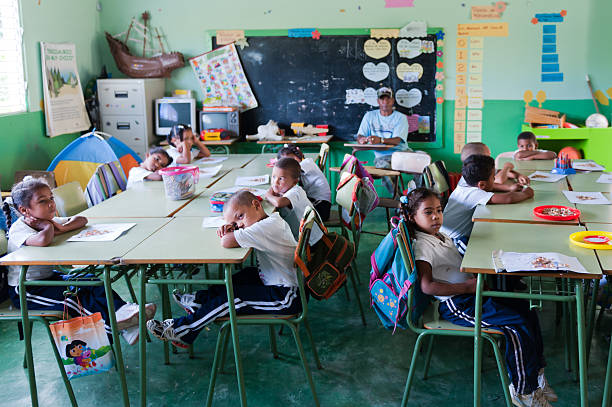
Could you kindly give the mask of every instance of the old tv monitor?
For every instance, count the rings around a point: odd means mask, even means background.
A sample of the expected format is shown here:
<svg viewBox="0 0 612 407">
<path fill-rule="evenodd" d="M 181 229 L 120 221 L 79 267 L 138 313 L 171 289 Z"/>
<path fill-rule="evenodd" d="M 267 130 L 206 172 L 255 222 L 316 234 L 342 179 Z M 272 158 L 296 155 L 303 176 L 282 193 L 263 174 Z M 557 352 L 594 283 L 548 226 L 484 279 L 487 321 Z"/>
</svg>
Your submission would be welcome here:
<svg viewBox="0 0 612 407">
<path fill-rule="evenodd" d="M 175 124 L 187 124 L 196 132 L 196 118 L 195 99 L 185 98 L 163 98 L 155 100 L 155 120 L 156 134 L 159 136 L 167 136 Z"/>
<path fill-rule="evenodd" d="M 223 129 L 230 132 L 231 137 L 238 137 L 240 134 L 239 111 L 236 107 L 212 106 L 204 106 L 199 113 L 199 128 L 200 132 L 211 129 Z"/>
</svg>

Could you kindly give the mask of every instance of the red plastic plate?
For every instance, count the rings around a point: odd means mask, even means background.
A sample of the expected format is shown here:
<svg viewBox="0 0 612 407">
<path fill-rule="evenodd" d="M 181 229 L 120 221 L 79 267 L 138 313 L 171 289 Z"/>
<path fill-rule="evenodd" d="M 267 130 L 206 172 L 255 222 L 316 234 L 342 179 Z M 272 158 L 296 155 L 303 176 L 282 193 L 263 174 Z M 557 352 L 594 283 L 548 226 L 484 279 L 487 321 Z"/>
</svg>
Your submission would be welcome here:
<svg viewBox="0 0 612 407">
<path fill-rule="evenodd" d="M 539 206 L 533 209 L 534 215 L 547 220 L 553 220 L 568 221 L 578 219 L 581 213 L 580 210 L 573 208 L 565 206 L 553 205 L 545 205 L 543 206 Z M 573 214 L 568 216 L 556 216 L 544 214 L 544 209 L 553 209 L 551 208 L 562 209 L 566 209 L 570 210 Z"/>
</svg>

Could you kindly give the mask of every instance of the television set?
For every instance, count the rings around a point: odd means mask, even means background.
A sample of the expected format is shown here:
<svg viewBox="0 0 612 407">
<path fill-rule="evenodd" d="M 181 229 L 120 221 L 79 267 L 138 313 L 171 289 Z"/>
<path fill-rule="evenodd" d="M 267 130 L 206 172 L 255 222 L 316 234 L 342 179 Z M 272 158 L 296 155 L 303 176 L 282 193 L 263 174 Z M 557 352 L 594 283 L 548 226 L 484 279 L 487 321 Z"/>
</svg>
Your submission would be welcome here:
<svg viewBox="0 0 612 407">
<path fill-rule="evenodd" d="M 196 118 L 195 99 L 187 98 L 176 98 L 164 98 L 155 100 L 155 122 L 156 134 L 159 136 L 167 136 L 175 124 L 187 124 L 196 132 Z"/>
<path fill-rule="evenodd" d="M 228 132 L 232 138 L 239 137 L 240 133 L 239 111 L 237 107 L 215 106 L 204 106 L 199 113 L 199 130 L 201 134 L 206 130 L 217 129 L 222 129 Z"/>
</svg>

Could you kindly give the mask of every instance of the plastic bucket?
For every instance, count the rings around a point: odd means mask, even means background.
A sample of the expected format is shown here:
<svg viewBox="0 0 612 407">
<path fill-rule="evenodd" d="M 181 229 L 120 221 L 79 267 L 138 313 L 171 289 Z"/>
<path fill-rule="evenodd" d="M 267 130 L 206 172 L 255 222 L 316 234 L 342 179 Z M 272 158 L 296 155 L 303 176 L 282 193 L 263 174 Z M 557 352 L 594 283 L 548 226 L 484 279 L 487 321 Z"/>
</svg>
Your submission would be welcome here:
<svg viewBox="0 0 612 407">
<path fill-rule="evenodd" d="M 182 166 L 180 167 L 167 167 L 159 170 L 164 183 L 166 197 L 171 200 L 182 200 L 192 197 L 195 192 L 195 185 L 199 179 L 199 168 L 196 166 Z"/>
</svg>

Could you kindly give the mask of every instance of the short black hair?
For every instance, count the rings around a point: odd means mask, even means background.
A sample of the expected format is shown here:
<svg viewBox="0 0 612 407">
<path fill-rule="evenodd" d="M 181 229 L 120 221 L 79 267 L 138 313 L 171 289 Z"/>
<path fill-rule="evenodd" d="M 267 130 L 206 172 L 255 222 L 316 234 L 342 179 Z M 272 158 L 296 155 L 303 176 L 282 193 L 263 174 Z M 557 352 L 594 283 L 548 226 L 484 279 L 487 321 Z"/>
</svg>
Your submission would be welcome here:
<svg viewBox="0 0 612 407">
<path fill-rule="evenodd" d="M 155 154 L 160 154 L 166 158 L 168 162 L 167 166 L 168 165 L 170 165 L 173 161 L 173 159 L 163 147 L 155 147 L 151 149 L 150 148 L 149 153 L 150 155 Z"/>
<path fill-rule="evenodd" d="M 167 142 L 171 145 L 175 147 L 177 147 L 173 144 L 172 140 L 174 137 L 178 137 L 182 142 L 183 138 L 183 135 L 185 130 L 191 130 L 191 129 L 190 125 L 186 124 L 176 124 L 174 125 L 173 125 L 167 137 Z"/>
<path fill-rule="evenodd" d="M 66 356 L 67 358 L 71 357 L 70 355 L 70 351 L 77 346 L 86 346 L 86 343 L 80 340 L 73 340 L 71 343 L 66 346 Z"/>
<path fill-rule="evenodd" d="M 256 196 L 251 192 L 245 189 L 238 191 L 231 196 L 224 206 L 224 210 L 234 205 L 245 206 L 249 206 L 253 201 L 258 200 L 257 196 Z"/>
<path fill-rule="evenodd" d="M 537 141 L 534 133 L 530 131 L 524 131 L 519 134 L 517 138 L 517 143 L 518 141 L 519 140 L 529 140 L 535 142 Z"/>
<path fill-rule="evenodd" d="M 462 171 L 462 175 L 466 182 L 470 186 L 476 186 L 479 181 L 488 181 L 495 168 L 495 162 L 492 157 L 484 155 L 472 155 L 467 157 L 463 164 Z"/>
<path fill-rule="evenodd" d="M 282 169 L 289 170 L 294 178 L 299 180 L 301 172 L 301 167 L 299 163 L 295 160 L 291 158 L 285 157 L 287 158 L 282 158 L 275 163 L 275 167 Z"/>
<path fill-rule="evenodd" d="M 300 148 L 295 144 L 285 144 L 281 150 L 277 153 L 277 159 L 280 159 L 287 156 L 288 155 L 294 155 L 299 158 L 303 160 L 304 156 Z"/>
</svg>

